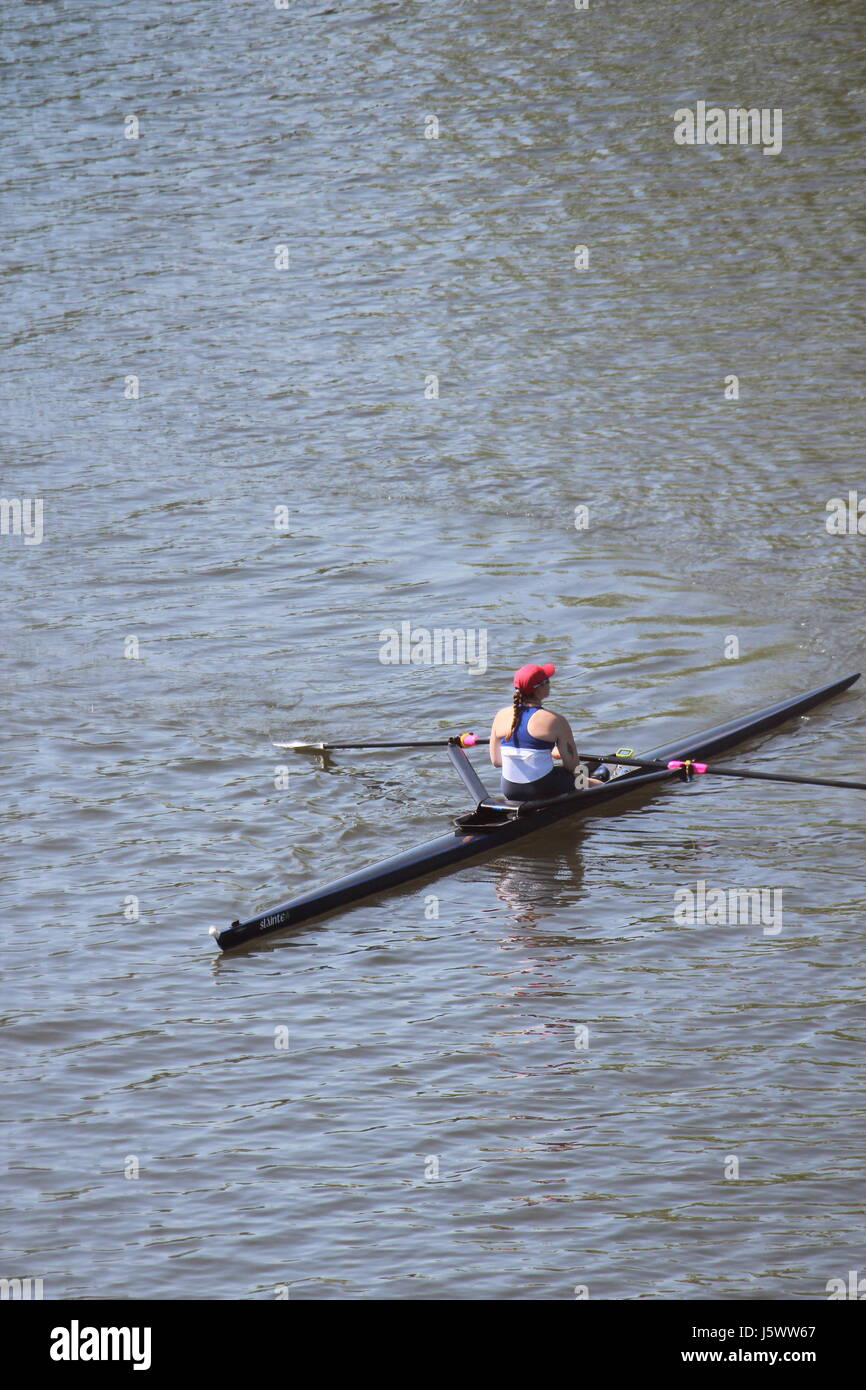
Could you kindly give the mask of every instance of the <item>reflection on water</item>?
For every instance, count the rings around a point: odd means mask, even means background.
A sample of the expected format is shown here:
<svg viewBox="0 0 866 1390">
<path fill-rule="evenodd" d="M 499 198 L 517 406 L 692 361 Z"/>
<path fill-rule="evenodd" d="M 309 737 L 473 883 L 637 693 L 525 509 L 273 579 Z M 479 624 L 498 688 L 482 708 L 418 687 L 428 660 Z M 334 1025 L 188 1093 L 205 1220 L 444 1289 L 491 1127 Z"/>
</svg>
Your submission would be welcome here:
<svg viewBox="0 0 866 1390">
<path fill-rule="evenodd" d="M 535 854 L 509 852 L 508 860 L 498 862 L 492 872 L 495 895 L 508 910 L 509 918 L 516 930 L 537 929 L 554 914 L 562 918 L 582 897 L 583 867 L 579 844 L 574 843 L 569 852 L 551 845 L 540 846 Z"/>
</svg>

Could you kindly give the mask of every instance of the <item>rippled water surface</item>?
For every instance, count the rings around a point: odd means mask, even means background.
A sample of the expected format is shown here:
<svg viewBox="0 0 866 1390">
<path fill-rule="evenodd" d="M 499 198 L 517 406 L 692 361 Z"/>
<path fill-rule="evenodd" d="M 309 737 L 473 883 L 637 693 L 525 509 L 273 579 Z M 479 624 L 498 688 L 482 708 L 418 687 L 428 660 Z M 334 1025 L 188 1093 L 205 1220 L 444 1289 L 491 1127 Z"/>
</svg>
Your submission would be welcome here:
<svg viewBox="0 0 866 1390">
<path fill-rule="evenodd" d="M 591 745 L 650 747 L 860 668 L 866 536 L 827 534 L 827 500 L 866 488 L 863 466 L 863 8 L 855 0 L 591 5 L 480 3 L 226 4 L 9 4 L 2 19 L 6 153 L 2 178 L 2 496 L 44 499 L 44 539 L 2 534 L 4 795 L 2 799 L 3 1277 L 43 1277 L 46 1297 L 305 1298 L 574 1298 L 813 1298 L 863 1262 L 866 933 L 862 796 L 721 778 L 625 799 L 603 818 L 558 826 L 491 858 L 221 959 L 207 931 L 443 831 L 467 800 L 444 755 L 294 757 L 278 780 L 272 739 L 418 739 L 486 725 L 523 660 L 553 659 L 562 670 L 552 701 Z M 862 694 L 858 688 L 751 748 L 763 767 L 866 778 Z M 701 100 L 784 109 L 784 150 L 674 145 L 673 111 Z M 674 920 L 675 892 L 698 883 L 783 890 L 784 925 L 685 926 Z M 382 665 L 379 633 L 402 624 L 483 632 L 486 663 Z"/>
</svg>

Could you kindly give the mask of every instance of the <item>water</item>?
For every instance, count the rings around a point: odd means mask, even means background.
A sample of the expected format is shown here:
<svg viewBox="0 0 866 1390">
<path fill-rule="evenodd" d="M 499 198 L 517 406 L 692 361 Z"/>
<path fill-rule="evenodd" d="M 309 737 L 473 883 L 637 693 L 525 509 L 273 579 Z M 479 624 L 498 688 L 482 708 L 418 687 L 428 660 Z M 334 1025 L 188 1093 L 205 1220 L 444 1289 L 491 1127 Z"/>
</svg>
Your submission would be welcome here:
<svg viewBox="0 0 866 1390">
<path fill-rule="evenodd" d="M 272 739 L 419 737 L 485 726 L 523 660 L 550 659 L 566 670 L 552 698 L 587 742 L 648 747 L 861 666 L 864 538 L 827 535 L 826 502 L 866 486 L 862 466 L 862 8 L 853 3 L 591 8 L 502 4 L 233 7 L 216 26 L 211 5 L 137 5 L 6 6 L 3 38 L 6 149 L 2 240 L 4 496 L 44 498 L 43 543 L 1 536 L 5 761 L 2 870 L 5 1196 L 2 1276 L 44 1278 L 46 1297 L 300 1298 L 572 1298 L 796 1298 L 824 1297 L 826 1281 L 861 1265 L 864 1010 L 862 802 L 854 793 L 722 781 L 666 790 L 584 826 L 565 825 L 498 858 L 326 920 L 236 958 L 216 958 L 207 930 L 436 834 L 466 802 L 445 758 L 344 756 L 329 770 L 297 757 L 279 788 Z M 858 689 L 759 746 L 761 766 L 865 777 Z M 701 99 L 784 108 L 784 151 L 675 147 L 672 111 Z M 784 889 L 784 928 L 677 926 L 673 893 L 695 883 Z M 382 665 L 379 632 L 403 623 L 484 631 L 488 669 Z"/>
</svg>

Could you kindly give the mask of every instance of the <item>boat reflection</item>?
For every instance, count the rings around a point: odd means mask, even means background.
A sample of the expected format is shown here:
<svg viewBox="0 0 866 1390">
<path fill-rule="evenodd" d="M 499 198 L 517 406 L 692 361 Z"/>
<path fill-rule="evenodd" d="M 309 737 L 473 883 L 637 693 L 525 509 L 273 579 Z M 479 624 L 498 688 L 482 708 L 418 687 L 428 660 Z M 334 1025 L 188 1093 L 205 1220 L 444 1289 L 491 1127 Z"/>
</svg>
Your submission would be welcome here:
<svg viewBox="0 0 866 1390">
<path fill-rule="evenodd" d="M 515 853 L 513 848 L 507 858 L 490 865 L 491 882 L 497 897 L 507 907 L 513 927 L 521 932 L 529 929 L 537 931 L 549 917 L 555 916 L 560 918 L 577 904 L 583 896 L 584 862 L 581 847 L 582 836 L 575 836 L 573 829 L 570 834 L 558 833 L 550 838 L 533 853 Z M 571 933 L 553 933 L 547 938 L 551 944 L 573 942 Z"/>
</svg>

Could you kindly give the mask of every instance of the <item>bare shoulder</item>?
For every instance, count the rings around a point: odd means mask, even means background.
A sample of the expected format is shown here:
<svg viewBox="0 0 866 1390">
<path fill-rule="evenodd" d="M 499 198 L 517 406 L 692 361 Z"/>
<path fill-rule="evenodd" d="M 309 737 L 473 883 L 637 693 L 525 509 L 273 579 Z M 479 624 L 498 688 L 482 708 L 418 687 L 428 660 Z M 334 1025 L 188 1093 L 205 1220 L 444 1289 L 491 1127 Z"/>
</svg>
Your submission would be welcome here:
<svg viewBox="0 0 866 1390">
<path fill-rule="evenodd" d="M 513 706 L 508 705 L 499 709 L 494 717 L 492 728 L 492 732 L 507 734 L 510 728 L 513 717 Z"/>
<path fill-rule="evenodd" d="M 531 718 L 529 722 L 529 730 L 537 737 L 553 739 L 554 741 L 561 737 L 568 737 L 571 733 L 570 725 L 564 716 L 548 709 L 539 709 Z"/>
</svg>

